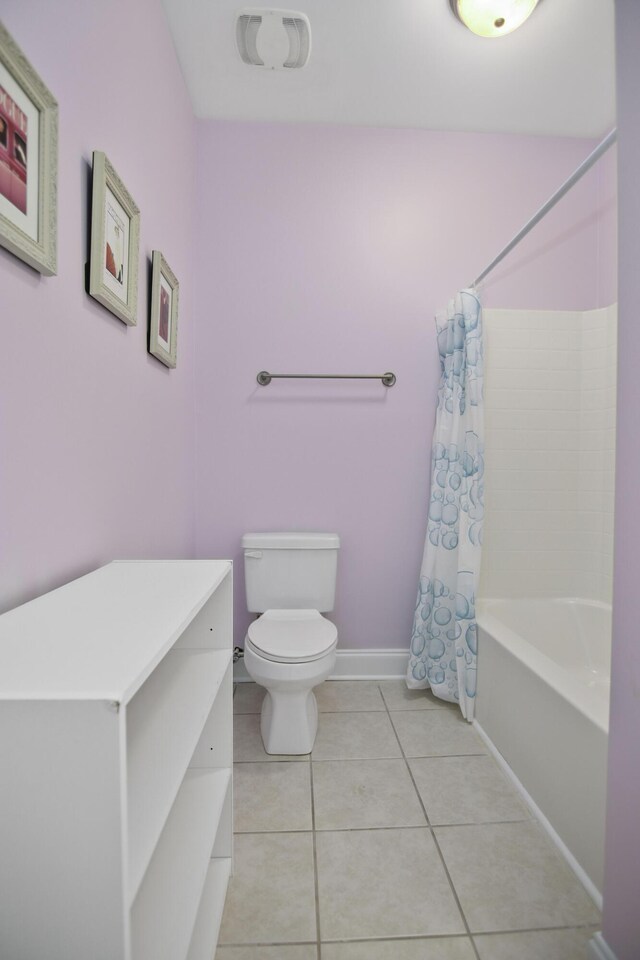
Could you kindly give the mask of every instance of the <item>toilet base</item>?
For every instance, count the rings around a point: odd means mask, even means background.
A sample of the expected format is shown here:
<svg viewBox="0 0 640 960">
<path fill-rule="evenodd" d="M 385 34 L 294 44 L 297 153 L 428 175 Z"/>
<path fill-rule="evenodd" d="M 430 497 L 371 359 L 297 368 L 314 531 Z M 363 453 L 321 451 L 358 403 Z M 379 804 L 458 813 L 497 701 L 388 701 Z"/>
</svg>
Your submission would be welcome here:
<svg viewBox="0 0 640 960">
<path fill-rule="evenodd" d="M 317 701 L 312 690 L 288 694 L 280 691 L 274 696 L 267 690 L 262 706 L 261 715 L 261 734 L 266 753 L 273 755 L 302 755 L 310 753 L 314 745 L 318 723 Z M 305 722 L 300 722 L 301 716 Z"/>
<path fill-rule="evenodd" d="M 300 663 L 289 663 L 270 661 L 260 656 L 246 639 L 244 660 L 247 671 L 254 681 L 265 688 L 267 692 L 263 701 L 261 715 L 261 734 L 266 753 L 273 755 L 303 755 L 312 752 L 318 726 L 318 710 L 313 688 L 326 680 L 333 671 L 336 659 L 335 647 L 319 660 Z"/>
</svg>

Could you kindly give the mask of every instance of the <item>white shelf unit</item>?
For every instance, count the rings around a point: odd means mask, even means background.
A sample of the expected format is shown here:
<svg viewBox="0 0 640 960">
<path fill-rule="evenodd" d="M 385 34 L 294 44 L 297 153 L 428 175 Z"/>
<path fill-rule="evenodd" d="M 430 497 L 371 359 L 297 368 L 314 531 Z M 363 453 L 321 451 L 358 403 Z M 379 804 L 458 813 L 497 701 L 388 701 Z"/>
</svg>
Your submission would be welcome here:
<svg viewBox="0 0 640 960">
<path fill-rule="evenodd" d="M 232 861 L 232 569 L 229 561 L 122 561 L 113 563 L 0 617 L 0 955 L 22 960 L 208 960 L 214 955 Z"/>
</svg>

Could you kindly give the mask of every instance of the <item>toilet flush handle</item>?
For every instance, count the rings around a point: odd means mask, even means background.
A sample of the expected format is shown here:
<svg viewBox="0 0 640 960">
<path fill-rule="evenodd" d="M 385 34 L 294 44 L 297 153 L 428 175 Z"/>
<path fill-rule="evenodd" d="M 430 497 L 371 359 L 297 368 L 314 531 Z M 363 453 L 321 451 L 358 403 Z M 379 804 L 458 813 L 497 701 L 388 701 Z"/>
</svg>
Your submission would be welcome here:
<svg viewBox="0 0 640 960">
<path fill-rule="evenodd" d="M 256 550 L 246 550 L 244 554 L 245 558 L 249 558 L 262 559 L 262 551 Z"/>
</svg>

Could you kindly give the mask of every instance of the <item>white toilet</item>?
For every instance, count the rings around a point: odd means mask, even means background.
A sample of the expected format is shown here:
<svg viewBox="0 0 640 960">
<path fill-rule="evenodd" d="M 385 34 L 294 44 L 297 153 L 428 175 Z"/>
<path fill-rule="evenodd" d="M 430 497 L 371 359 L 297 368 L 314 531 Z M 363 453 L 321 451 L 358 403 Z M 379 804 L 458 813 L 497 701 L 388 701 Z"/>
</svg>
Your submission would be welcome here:
<svg viewBox="0 0 640 960">
<path fill-rule="evenodd" d="M 317 729 L 317 703 L 312 689 L 331 675 L 336 661 L 337 628 L 321 614 L 330 611 L 334 605 L 339 538 L 336 534 L 318 533 L 263 533 L 243 535 L 242 542 L 244 557 L 247 605 L 249 611 L 262 614 L 250 625 L 245 641 L 244 661 L 247 671 L 254 681 L 267 689 L 261 713 L 261 733 L 266 752 L 270 754 L 306 754 L 312 751 Z"/>
</svg>

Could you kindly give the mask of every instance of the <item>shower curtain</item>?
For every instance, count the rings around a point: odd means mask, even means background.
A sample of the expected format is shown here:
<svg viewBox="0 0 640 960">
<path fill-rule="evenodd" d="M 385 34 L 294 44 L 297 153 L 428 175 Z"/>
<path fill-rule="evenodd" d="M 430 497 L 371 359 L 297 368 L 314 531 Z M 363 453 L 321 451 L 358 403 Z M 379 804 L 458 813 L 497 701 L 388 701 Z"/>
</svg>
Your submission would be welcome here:
<svg viewBox="0 0 640 960">
<path fill-rule="evenodd" d="M 425 547 L 420 576 L 406 683 L 410 689 L 430 689 L 438 698 L 458 703 L 466 720 L 473 720 L 476 689 L 477 630 L 475 616 L 475 597 L 478 583 L 481 552 L 484 490 L 483 369 L 482 318 L 481 306 L 475 290 L 467 289 L 459 292 L 436 322 L 441 370 L 432 452 L 431 491 Z"/>
</svg>

